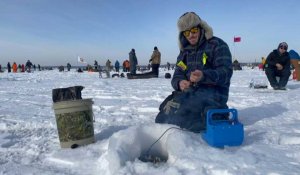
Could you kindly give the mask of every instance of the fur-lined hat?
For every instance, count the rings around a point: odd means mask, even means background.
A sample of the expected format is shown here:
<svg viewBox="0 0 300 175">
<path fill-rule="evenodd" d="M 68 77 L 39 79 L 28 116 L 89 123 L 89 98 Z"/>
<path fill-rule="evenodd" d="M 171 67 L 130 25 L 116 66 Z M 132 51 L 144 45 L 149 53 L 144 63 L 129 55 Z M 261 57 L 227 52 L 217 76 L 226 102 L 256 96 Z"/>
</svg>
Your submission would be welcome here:
<svg viewBox="0 0 300 175">
<path fill-rule="evenodd" d="M 187 12 L 181 16 L 178 20 L 177 24 L 179 32 L 179 46 L 182 51 L 183 47 L 183 46 L 181 42 L 182 32 L 190 29 L 197 26 L 201 26 L 199 27 L 204 30 L 205 36 L 205 37 L 207 40 L 213 37 L 213 31 L 211 27 L 195 13 L 193 12 Z"/>
</svg>

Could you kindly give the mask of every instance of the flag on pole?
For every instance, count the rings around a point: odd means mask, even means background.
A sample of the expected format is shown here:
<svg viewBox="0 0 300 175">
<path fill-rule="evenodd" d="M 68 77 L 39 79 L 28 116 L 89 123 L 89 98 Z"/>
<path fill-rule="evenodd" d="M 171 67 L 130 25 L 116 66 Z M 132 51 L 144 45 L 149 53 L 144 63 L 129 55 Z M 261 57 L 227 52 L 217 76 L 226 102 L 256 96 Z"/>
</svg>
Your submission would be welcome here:
<svg viewBox="0 0 300 175">
<path fill-rule="evenodd" d="M 88 63 L 86 62 L 85 61 L 82 57 L 78 56 L 78 62 L 84 63 Z"/>
<path fill-rule="evenodd" d="M 234 37 L 234 42 L 241 42 L 241 37 Z"/>
</svg>

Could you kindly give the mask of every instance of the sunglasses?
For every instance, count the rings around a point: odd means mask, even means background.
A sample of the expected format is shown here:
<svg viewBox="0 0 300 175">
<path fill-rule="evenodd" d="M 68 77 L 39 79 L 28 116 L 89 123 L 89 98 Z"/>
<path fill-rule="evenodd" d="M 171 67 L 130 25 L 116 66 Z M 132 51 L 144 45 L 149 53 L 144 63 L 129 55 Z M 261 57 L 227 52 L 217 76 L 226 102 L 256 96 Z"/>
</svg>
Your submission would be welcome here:
<svg viewBox="0 0 300 175">
<path fill-rule="evenodd" d="M 281 46 L 280 49 L 287 50 L 287 47 L 285 46 Z"/>
<path fill-rule="evenodd" d="M 189 30 L 183 31 L 183 35 L 186 37 L 189 37 L 191 33 L 194 34 L 198 32 L 199 32 L 199 28 L 198 27 L 194 27 Z"/>
</svg>

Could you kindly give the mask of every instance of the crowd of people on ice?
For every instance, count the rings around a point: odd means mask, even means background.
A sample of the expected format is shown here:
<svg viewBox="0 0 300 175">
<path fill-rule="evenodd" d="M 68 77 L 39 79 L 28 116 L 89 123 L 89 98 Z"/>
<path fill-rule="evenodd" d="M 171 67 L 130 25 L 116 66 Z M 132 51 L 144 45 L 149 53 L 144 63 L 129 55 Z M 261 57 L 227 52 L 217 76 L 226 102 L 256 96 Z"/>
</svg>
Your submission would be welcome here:
<svg viewBox="0 0 300 175">
<path fill-rule="evenodd" d="M 128 73 L 127 72 L 132 75 L 136 75 L 136 71 L 138 71 L 145 72 L 143 71 L 151 72 L 156 75 L 158 75 L 155 77 L 158 77 L 160 64 L 161 64 L 161 54 L 157 46 L 155 46 L 152 54 L 149 60 L 149 64 L 146 66 L 142 66 L 138 65 L 138 60 L 134 49 L 133 47 L 129 53 L 129 58 L 123 61 L 122 66 L 118 60 L 115 61 L 114 65 L 112 65 L 112 63 L 109 58 L 103 67 L 100 65 L 97 60 L 95 60 L 93 66 L 91 64 L 87 64 L 87 65 L 84 69 L 80 68 L 77 69 L 77 72 L 81 72 L 85 71 L 92 72 L 99 72 L 99 76 L 102 77 L 102 73 L 106 73 L 106 77 L 110 77 L 110 72 L 113 71 L 117 73 L 121 72 L 122 71 L 124 73 Z M 171 67 L 171 63 L 167 62 L 166 67 L 166 69 L 170 70 L 171 68 L 174 69 L 174 66 Z M 70 63 L 67 63 L 67 70 L 70 71 L 71 67 L 72 67 Z M 59 71 L 64 71 L 64 65 L 63 67 L 62 65 L 58 67 Z"/>
<path fill-rule="evenodd" d="M 285 42 L 283 42 L 266 57 L 261 57 L 261 63 L 257 65 L 260 70 L 265 71 L 267 77 L 272 88 L 276 90 L 284 90 L 293 69 L 293 79 L 300 81 L 300 56 L 296 51 L 292 49 L 288 51 L 288 44 Z M 157 75 L 159 74 L 159 69 L 161 62 L 161 54 L 156 45 L 149 60 L 149 64 L 146 66 L 142 66 L 138 65 L 138 61 L 134 48 L 129 53 L 129 58 L 124 60 L 122 66 L 118 60 L 116 60 L 113 66 L 109 58 L 104 66 L 99 65 L 96 59 L 93 66 L 89 64 L 84 68 L 78 68 L 77 72 L 89 71 L 90 72 L 99 72 L 99 76 L 102 77 L 102 73 L 106 73 L 106 77 L 110 77 L 110 72 L 113 71 L 117 73 L 121 72 L 125 73 L 129 73 L 135 75 L 137 70 L 141 72 L 151 72 Z M 29 59 L 25 64 L 18 64 L 14 61 L 12 65 L 9 61 L 6 67 L 8 73 L 13 72 L 13 73 L 22 72 L 32 72 L 36 70 L 41 71 L 42 69 L 39 63 L 36 67 Z M 242 66 L 236 58 L 232 63 L 232 70 L 242 70 Z M 168 61 L 164 67 L 169 70 L 174 68 L 176 65 L 171 66 L 171 65 Z M 62 65 L 57 68 L 61 72 L 65 71 L 65 67 Z M 70 63 L 66 64 L 67 71 L 70 71 L 72 67 Z M 0 73 L 5 71 L 0 64 Z M 124 78 L 123 74 L 120 76 Z"/>
<path fill-rule="evenodd" d="M 25 72 L 30 72 L 38 70 L 41 71 L 41 67 L 38 63 L 38 67 L 29 60 L 26 60 L 28 61 L 24 64 L 18 64 L 15 62 L 12 63 L 8 62 L 6 68 L 8 73 L 14 72 L 12 73 L 22 72 L 20 73 Z M 3 71 L 1 64 L 0 66 L 0 72 L 4 72 L 4 69 Z"/>
<path fill-rule="evenodd" d="M 129 72 L 133 74 L 135 74 L 137 70 L 142 72 L 145 71 L 150 71 L 152 67 L 152 71 L 158 74 L 160 65 L 160 52 L 159 52 L 157 47 L 155 45 L 154 49 L 153 54 L 151 57 L 147 66 L 144 66 L 138 65 L 137 58 L 135 54 L 135 49 L 132 49 L 129 54 L 129 59 L 124 60 L 122 64 L 122 66 L 118 60 L 115 61 L 114 65 L 112 65 L 112 63 L 109 58 L 108 60 L 107 60 L 105 65 L 103 66 L 99 65 L 97 60 L 94 61 L 94 65 L 88 64 L 83 68 L 79 68 L 78 67 L 77 72 L 89 71 L 87 72 L 109 72 L 113 71 L 118 73 L 122 71 L 126 73 Z M 15 63 L 14 61 L 12 65 L 9 61 L 6 67 L 8 73 L 29 72 L 30 72 L 38 70 L 40 71 L 44 69 L 48 69 L 52 70 L 53 68 L 52 67 L 48 68 L 44 67 L 45 68 L 42 68 L 39 63 L 37 67 L 34 63 L 33 65 L 29 59 L 25 64 L 21 64 L 17 65 L 16 61 Z M 68 62 L 66 66 L 61 65 L 57 67 L 60 72 L 64 72 L 66 67 L 69 72 L 73 66 L 69 63 Z M 174 69 L 175 66 L 170 64 L 168 61 L 165 67 L 169 70 Z M 4 72 L 4 70 L 0 63 L 0 72 Z"/>
</svg>

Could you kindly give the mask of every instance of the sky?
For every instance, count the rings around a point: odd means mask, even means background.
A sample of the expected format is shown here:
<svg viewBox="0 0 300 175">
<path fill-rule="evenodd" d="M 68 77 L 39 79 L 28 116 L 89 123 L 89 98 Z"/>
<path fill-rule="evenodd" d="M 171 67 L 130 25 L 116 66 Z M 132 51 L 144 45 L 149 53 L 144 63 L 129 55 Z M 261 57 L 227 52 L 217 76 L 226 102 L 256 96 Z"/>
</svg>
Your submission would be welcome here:
<svg viewBox="0 0 300 175">
<path fill-rule="evenodd" d="M 79 66 L 83 64 L 77 62 L 77 56 L 83 57 L 89 64 L 93 64 L 96 59 L 102 66 L 109 58 L 113 63 L 117 60 L 121 62 L 128 58 L 128 54 L 132 48 L 135 48 L 137 57 L 140 65 L 147 65 L 155 45 L 162 53 L 162 64 L 166 64 L 166 62 L 175 63 L 179 52 L 178 41 L 177 20 L 184 13 L 188 11 L 194 11 L 214 29 L 214 35 L 224 40 L 230 47 L 233 57 L 241 62 L 249 62 L 260 61 L 261 57 L 265 57 L 283 41 L 288 42 L 289 48 L 300 52 L 300 20 L 300 13 L 298 9 L 300 1 L 296 0 L 289 0 L 285 1 L 279 0 L 244 1 L 234 0 L 230 1 L 208 0 L 166 0 L 162 1 L 158 0 L 87 0 L 0 0 L 0 64 L 5 67 L 8 61 L 20 64 L 25 63 L 29 58 L 34 64 L 47 65 L 65 65 L 69 62 L 73 65 Z M 241 42 L 233 43 L 234 36 L 241 36 Z"/>
<path fill-rule="evenodd" d="M 300 81 L 289 80 L 287 85 L 288 91 L 273 90 L 268 83 L 265 73 L 256 67 L 254 69 L 243 67 L 243 71 L 234 71 L 232 76 L 228 102 L 228 107 L 237 109 L 239 122 L 244 125 L 244 138 L 241 145 L 232 147 L 227 146 L 223 149 L 212 147 L 201 137 L 201 133 L 195 133 L 173 129 L 168 130 L 148 153 L 168 160 L 163 163 L 154 164 L 141 162 L 138 158 L 146 153 L 152 144 L 168 129 L 176 126 L 153 123 L 159 111 L 159 107 L 163 100 L 171 94 L 173 90 L 169 79 L 163 78 L 166 72 L 173 74 L 173 70 L 168 71 L 161 67 L 159 78 L 129 80 L 125 78 L 99 78 L 98 72 L 91 72 L 77 73 L 75 67 L 69 72 L 60 72 L 56 69 L 49 71 L 36 71 L 32 73 L 0 73 L 0 175 L 7 175 L 122 175 L 254 175 L 300 175 L 300 110 L 299 106 L 300 92 Z M 75 149 L 61 148 L 52 98 L 52 89 L 69 87 L 78 85 L 85 86 L 81 93 L 83 99 L 89 99 L 93 101 L 92 108 L 94 119 L 93 125 L 94 135 L 88 138 L 94 138 L 95 142 Z M 268 89 L 249 89 L 249 83 L 252 78 L 255 84 L 268 85 Z M 55 112 L 74 112 L 72 107 Z M 87 109 L 76 106 L 76 110 Z M 72 131 L 76 131 L 70 123 Z M 56 110 L 61 105 L 56 104 Z M 75 138 L 74 142 L 79 143 Z"/>
</svg>

